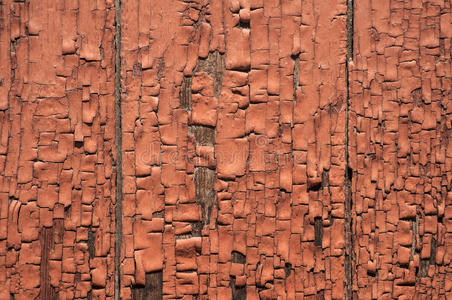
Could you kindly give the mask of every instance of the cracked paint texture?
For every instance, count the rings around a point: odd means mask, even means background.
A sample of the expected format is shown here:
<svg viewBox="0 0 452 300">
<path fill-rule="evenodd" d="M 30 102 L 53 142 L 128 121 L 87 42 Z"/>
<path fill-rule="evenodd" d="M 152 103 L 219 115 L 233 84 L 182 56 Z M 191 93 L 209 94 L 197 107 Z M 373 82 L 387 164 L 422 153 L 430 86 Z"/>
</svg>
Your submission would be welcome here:
<svg viewBox="0 0 452 300">
<path fill-rule="evenodd" d="M 452 128 L 451 75 L 451 46 L 452 34 L 450 1 L 365 1 L 355 3 L 353 64 L 350 68 L 351 105 L 350 120 L 350 165 L 353 170 L 352 189 L 353 214 L 354 284 L 353 288 L 358 298 L 375 299 L 446 299 L 452 296 L 452 285 L 451 260 L 452 256 L 451 221 L 452 216 L 451 169 L 452 158 L 450 137 Z"/>
<path fill-rule="evenodd" d="M 345 77 L 346 32 L 346 1 L 335 1 L 324 4 L 312 1 L 224 1 L 156 2 L 142 0 L 123 2 L 122 7 L 122 69 L 124 198 L 121 296 L 126 298 L 142 296 L 148 283 L 158 276 L 163 278 L 160 288 L 164 298 L 237 299 L 291 299 L 321 295 L 327 298 L 342 298 L 344 294 L 344 161 L 346 88 Z"/>
<path fill-rule="evenodd" d="M 0 299 L 104 299 L 113 297 L 114 251 L 114 212 L 113 208 L 115 179 L 114 120 L 114 7 L 110 1 L 14 1 L 6 0 L 1 2 L 0 51 L 1 55 L 0 124 Z"/>
<path fill-rule="evenodd" d="M 0 0 L 0 299 L 418 299 L 447 299 L 452 297 L 452 156 L 451 53 L 452 27 L 451 4 L 449 0 L 367 1 L 337 0 L 181 0 L 171 1 L 143 0 L 117 1 L 105 0 Z"/>
</svg>

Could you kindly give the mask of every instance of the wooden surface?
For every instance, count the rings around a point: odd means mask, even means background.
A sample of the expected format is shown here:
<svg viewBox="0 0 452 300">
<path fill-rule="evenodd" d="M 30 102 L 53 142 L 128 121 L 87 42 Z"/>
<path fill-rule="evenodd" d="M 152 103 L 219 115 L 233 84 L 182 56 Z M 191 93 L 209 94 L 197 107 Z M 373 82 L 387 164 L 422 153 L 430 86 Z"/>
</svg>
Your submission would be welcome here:
<svg viewBox="0 0 452 300">
<path fill-rule="evenodd" d="M 329 0 L 209 0 L 175 1 L 139 0 L 122 1 L 4 0 L 0 1 L 0 299 L 422 299 L 444 299 L 452 297 L 452 143 L 451 58 L 452 24 L 450 0 L 377 1 Z"/>
</svg>

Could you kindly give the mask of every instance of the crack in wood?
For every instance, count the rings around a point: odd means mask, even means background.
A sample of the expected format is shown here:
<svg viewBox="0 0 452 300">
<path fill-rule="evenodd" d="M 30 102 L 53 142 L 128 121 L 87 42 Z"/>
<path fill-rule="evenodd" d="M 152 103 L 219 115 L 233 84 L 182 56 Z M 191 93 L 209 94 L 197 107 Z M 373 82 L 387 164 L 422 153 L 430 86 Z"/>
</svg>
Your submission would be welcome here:
<svg viewBox="0 0 452 300">
<path fill-rule="evenodd" d="M 121 0 L 115 0 L 115 34 L 114 38 L 115 52 L 115 139 L 116 161 L 116 188 L 115 195 L 116 199 L 115 208 L 115 243 L 114 247 L 115 251 L 114 270 L 114 296 L 115 300 L 119 300 L 121 296 L 120 279 L 121 281 L 121 257 L 122 235 L 122 217 L 123 213 L 122 206 L 122 185 L 123 181 L 122 174 L 122 114 L 121 95 L 122 91 L 121 84 Z"/>
<path fill-rule="evenodd" d="M 346 30 L 347 34 L 346 47 L 346 62 L 345 66 L 346 94 L 345 127 L 345 178 L 344 182 L 345 202 L 345 220 L 344 224 L 345 238 L 345 260 L 344 264 L 345 272 L 345 290 L 344 299 L 351 299 L 355 298 L 353 294 L 353 271 L 354 267 L 353 242 L 353 229 L 352 192 L 351 188 L 353 171 L 349 165 L 349 123 L 350 97 L 350 63 L 353 59 L 353 46 L 354 30 L 353 26 L 354 10 L 354 0 L 347 0 L 346 21 Z"/>
</svg>

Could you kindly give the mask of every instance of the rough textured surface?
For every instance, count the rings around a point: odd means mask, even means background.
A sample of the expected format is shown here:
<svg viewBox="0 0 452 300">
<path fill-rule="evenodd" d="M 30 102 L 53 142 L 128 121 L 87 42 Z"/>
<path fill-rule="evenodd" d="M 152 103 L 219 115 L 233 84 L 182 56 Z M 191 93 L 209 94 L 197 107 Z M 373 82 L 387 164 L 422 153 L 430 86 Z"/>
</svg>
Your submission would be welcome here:
<svg viewBox="0 0 452 300">
<path fill-rule="evenodd" d="M 113 298 L 114 253 L 114 211 L 112 207 L 114 200 L 114 125 L 114 7 L 110 1 L 17 1 L 5 0 L 0 2 L 0 64 L 1 68 L 0 101 L 0 299 L 38 299 Z"/>
<path fill-rule="evenodd" d="M 452 299 L 452 171 L 451 40 L 451 3 L 447 0 L 412 1 L 354 0 L 184 0 L 180 1 L 126 0 L 69 1 L 57 0 L 0 0 L 0 299 L 314 299 Z"/>
<path fill-rule="evenodd" d="M 452 297 L 452 271 L 451 267 L 452 251 L 451 221 L 452 217 L 451 169 L 452 160 L 450 136 L 452 132 L 451 61 L 451 42 L 452 34 L 450 1 L 361 1 L 355 4 L 354 62 L 350 69 L 351 104 L 350 119 L 350 165 L 353 170 L 352 189 L 353 210 L 354 289 L 358 298 L 443 299 Z"/>
<path fill-rule="evenodd" d="M 203 299 L 268 299 L 316 296 L 342 298 L 344 294 L 344 206 L 346 73 L 345 68 L 346 40 L 346 2 L 340 0 L 322 4 L 314 1 L 196 1 L 178 2 L 139 0 L 122 3 L 122 58 L 124 190 L 122 296 L 128 298 L 147 285 L 146 276 L 152 272 L 163 272 L 163 295 L 168 299 L 191 296 Z M 157 258 L 154 264 L 144 260 L 150 254 Z"/>
</svg>

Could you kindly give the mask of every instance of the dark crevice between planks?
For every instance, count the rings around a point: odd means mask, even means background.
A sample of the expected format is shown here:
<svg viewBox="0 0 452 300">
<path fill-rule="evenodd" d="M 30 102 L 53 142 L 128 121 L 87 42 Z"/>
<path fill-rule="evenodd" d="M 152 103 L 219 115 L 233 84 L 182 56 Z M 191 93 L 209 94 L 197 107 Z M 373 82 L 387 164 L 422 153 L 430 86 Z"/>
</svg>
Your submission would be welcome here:
<svg viewBox="0 0 452 300">
<path fill-rule="evenodd" d="M 347 0 L 346 23 L 347 40 L 346 43 L 346 63 L 345 68 L 346 90 L 345 130 L 345 177 L 344 181 L 345 201 L 345 224 L 344 228 L 345 236 L 345 260 L 344 264 L 345 272 L 345 299 L 354 299 L 353 290 L 353 263 L 354 259 L 353 250 L 353 237 L 352 198 L 352 175 L 353 171 L 349 165 L 349 117 L 350 101 L 351 97 L 350 92 L 350 80 L 349 76 L 350 70 L 350 63 L 353 59 L 353 47 L 354 29 L 353 24 L 354 20 L 354 0 Z"/>
<path fill-rule="evenodd" d="M 122 90 L 121 85 L 121 57 L 120 53 L 121 49 L 121 0 L 115 0 L 115 35 L 114 39 L 115 49 L 115 140 L 116 162 L 116 180 L 115 203 L 115 247 L 114 290 L 114 296 L 115 300 L 120 300 L 121 259 L 122 229 L 122 185 L 123 181 L 122 174 L 122 128 L 121 123 L 122 119 L 121 100 L 121 94 Z"/>
<path fill-rule="evenodd" d="M 132 287 L 132 300 L 144 300 L 153 299 L 157 300 L 159 299 L 163 299 L 163 271 L 158 271 L 154 272 L 150 272 L 145 274 L 145 286 L 136 286 Z"/>
</svg>

